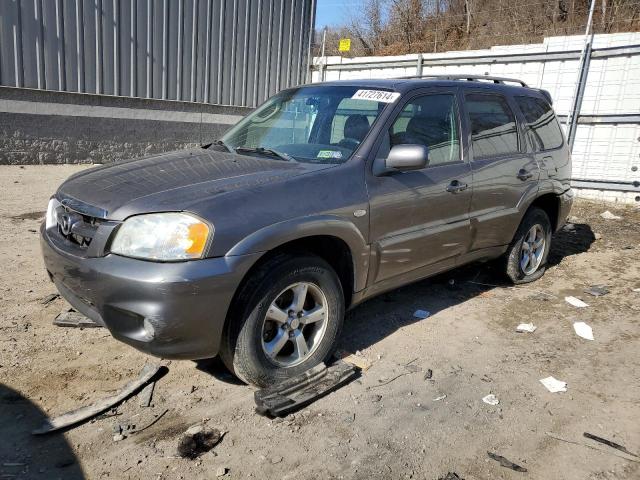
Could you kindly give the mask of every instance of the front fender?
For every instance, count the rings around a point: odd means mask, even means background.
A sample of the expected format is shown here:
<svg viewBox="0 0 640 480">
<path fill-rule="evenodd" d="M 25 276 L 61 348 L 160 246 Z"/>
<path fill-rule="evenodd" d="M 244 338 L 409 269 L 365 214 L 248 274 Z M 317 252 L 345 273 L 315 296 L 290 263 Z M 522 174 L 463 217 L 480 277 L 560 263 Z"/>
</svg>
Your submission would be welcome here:
<svg viewBox="0 0 640 480">
<path fill-rule="evenodd" d="M 355 224 L 341 217 L 332 215 L 320 215 L 322 216 L 304 217 L 288 220 L 267 226 L 249 235 L 236 244 L 227 252 L 226 256 L 244 255 L 250 253 L 266 252 L 292 241 L 314 236 L 330 236 L 338 238 L 345 242 L 350 249 L 353 262 L 354 280 L 354 291 L 360 291 L 366 287 L 369 258 L 369 247 L 364 237 Z"/>
</svg>

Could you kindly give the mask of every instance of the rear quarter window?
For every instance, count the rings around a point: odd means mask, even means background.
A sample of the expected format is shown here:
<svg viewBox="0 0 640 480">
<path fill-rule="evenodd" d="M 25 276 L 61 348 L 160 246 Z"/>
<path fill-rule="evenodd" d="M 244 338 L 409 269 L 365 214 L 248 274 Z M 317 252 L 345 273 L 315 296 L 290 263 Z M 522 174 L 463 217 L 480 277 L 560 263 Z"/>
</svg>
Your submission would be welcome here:
<svg viewBox="0 0 640 480">
<path fill-rule="evenodd" d="M 541 151 L 556 149 L 563 145 L 563 135 L 559 124 L 551 106 L 545 101 L 538 98 L 526 96 L 515 96 L 516 102 L 537 142 Z"/>
<path fill-rule="evenodd" d="M 471 131 L 472 148 L 474 159 L 506 155 L 519 152 L 518 132 L 515 117 L 505 98 L 499 95 L 485 94 L 465 94 L 465 105 L 468 113 Z"/>
</svg>

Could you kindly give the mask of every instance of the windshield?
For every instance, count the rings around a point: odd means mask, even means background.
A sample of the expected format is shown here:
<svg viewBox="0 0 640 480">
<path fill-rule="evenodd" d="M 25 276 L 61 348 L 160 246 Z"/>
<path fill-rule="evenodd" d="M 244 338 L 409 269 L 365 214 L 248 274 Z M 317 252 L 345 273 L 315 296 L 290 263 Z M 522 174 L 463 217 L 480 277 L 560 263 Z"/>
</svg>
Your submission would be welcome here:
<svg viewBox="0 0 640 480">
<path fill-rule="evenodd" d="M 348 86 L 308 86 L 282 92 L 274 96 L 231 129 L 220 141 L 229 149 L 244 155 L 266 156 L 309 163 L 342 163 L 349 159 L 368 133 L 371 127 L 386 105 L 396 100 L 399 94 L 382 90 L 366 90 Z"/>
</svg>

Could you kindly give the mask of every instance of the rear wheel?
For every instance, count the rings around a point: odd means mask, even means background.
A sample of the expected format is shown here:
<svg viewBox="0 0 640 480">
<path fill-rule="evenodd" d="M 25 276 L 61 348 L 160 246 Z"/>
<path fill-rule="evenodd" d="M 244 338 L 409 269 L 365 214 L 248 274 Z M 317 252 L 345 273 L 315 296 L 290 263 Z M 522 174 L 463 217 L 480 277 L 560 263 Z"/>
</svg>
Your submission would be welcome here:
<svg viewBox="0 0 640 480">
<path fill-rule="evenodd" d="M 514 284 L 522 284 L 537 280 L 544 274 L 551 242 L 551 224 L 548 216 L 544 210 L 534 207 L 528 211 L 522 221 L 506 254 L 506 274 Z"/>
<path fill-rule="evenodd" d="M 295 256 L 279 255 L 266 262 L 255 271 L 239 292 L 226 328 L 221 351 L 221 356 L 227 367 L 245 382 L 264 387 L 301 373 L 327 359 L 332 353 L 341 329 L 344 315 L 344 300 L 341 284 L 334 270 L 321 258 L 310 255 Z"/>
</svg>

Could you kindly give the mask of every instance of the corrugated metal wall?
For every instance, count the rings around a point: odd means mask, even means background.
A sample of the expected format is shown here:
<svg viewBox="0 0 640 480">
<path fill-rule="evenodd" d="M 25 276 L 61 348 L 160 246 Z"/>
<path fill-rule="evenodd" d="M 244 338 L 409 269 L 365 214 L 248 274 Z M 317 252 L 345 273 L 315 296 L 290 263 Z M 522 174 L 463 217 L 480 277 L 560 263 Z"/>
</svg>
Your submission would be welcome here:
<svg viewBox="0 0 640 480">
<path fill-rule="evenodd" d="M 0 85 L 74 92 L 210 103 L 241 106 L 255 106 L 280 89 L 305 82 L 313 18 L 315 13 L 315 0 L 0 0 Z"/>
</svg>

